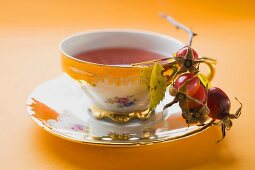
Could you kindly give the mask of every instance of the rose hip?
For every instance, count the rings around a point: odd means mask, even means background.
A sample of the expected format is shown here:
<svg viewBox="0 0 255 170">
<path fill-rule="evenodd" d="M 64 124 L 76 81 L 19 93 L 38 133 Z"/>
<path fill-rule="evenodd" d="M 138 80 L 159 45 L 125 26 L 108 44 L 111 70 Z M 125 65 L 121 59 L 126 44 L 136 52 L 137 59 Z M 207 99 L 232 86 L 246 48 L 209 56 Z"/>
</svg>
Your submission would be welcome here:
<svg viewBox="0 0 255 170">
<path fill-rule="evenodd" d="M 191 48 L 192 49 L 193 57 L 194 60 L 198 60 L 198 58 L 199 58 L 197 53 L 193 48 L 185 46 L 186 47 L 181 48 L 176 54 L 176 57 L 181 57 L 188 58 L 185 56 L 189 55 L 187 54 L 188 52 L 188 48 Z"/>
<path fill-rule="evenodd" d="M 208 98 L 207 105 L 210 110 L 209 116 L 212 118 L 216 119 L 220 119 L 220 120 L 224 118 L 229 115 L 229 113 L 231 105 L 229 97 L 219 88 L 215 87 L 208 89 Z"/>
<path fill-rule="evenodd" d="M 198 77 L 197 76 L 197 75 L 190 73 L 185 73 L 181 75 L 174 81 L 174 87 L 176 90 L 180 90 L 179 89 L 187 80 L 191 81 L 187 84 L 187 87 L 186 85 L 188 95 L 192 96 L 196 93 L 200 86 L 200 81 Z"/>
<path fill-rule="evenodd" d="M 221 125 L 222 135 L 222 137 L 218 142 L 225 138 L 226 132 L 226 130 L 228 130 L 232 127 L 232 123 L 233 124 L 231 119 L 238 119 L 241 114 L 242 107 L 242 103 L 239 102 L 237 98 L 235 98 L 240 104 L 241 105 L 237 111 L 236 110 L 235 114 L 230 114 L 229 112 L 231 107 L 231 103 L 228 96 L 219 88 L 215 87 L 208 89 L 208 94 L 207 105 L 210 111 L 211 112 L 207 115 L 211 118 L 221 120 L 217 123 L 214 124 L 219 125 Z"/>
</svg>

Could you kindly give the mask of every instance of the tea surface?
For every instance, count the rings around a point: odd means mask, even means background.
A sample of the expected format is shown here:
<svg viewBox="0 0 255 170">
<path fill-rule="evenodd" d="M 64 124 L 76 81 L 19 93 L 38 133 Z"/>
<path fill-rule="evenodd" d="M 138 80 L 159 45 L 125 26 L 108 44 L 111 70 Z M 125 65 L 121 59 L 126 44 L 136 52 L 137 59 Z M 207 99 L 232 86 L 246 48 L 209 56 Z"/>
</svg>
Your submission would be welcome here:
<svg viewBox="0 0 255 170">
<path fill-rule="evenodd" d="M 99 49 L 88 51 L 83 52 L 75 56 L 74 57 L 81 60 L 100 64 L 115 65 L 123 65 L 135 63 L 140 62 L 157 59 L 165 58 L 166 57 L 162 55 L 157 53 L 141 49 L 131 48 L 101 48 L 103 49 Z"/>
</svg>

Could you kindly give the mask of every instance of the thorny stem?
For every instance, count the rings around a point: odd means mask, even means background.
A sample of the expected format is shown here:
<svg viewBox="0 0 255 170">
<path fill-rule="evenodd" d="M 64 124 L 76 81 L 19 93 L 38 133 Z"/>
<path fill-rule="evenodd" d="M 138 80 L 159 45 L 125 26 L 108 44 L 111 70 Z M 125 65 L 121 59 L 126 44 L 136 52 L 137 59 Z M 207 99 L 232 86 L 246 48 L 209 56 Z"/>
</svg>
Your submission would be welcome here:
<svg viewBox="0 0 255 170">
<path fill-rule="evenodd" d="M 188 46 L 191 46 L 193 38 L 193 37 L 197 35 L 196 33 L 195 33 L 189 28 L 173 19 L 173 18 L 169 16 L 164 13 L 160 13 L 160 16 L 165 19 L 170 23 L 176 27 L 177 29 L 181 29 L 188 33 L 189 35 L 189 39 Z M 143 65 L 152 64 L 156 62 L 160 62 L 174 58 L 173 56 L 170 57 L 162 59 L 148 61 L 137 63 L 130 64 L 133 66 Z M 212 60 L 212 59 L 204 57 L 203 59 L 205 59 Z"/>
<path fill-rule="evenodd" d="M 191 29 L 184 25 L 180 23 L 171 17 L 164 13 L 160 13 L 160 16 L 165 19 L 170 23 L 176 27 L 177 29 L 181 29 L 189 34 L 189 38 L 188 45 L 191 46 L 193 38 L 193 37 L 197 35 L 197 34 L 192 31 Z"/>
</svg>

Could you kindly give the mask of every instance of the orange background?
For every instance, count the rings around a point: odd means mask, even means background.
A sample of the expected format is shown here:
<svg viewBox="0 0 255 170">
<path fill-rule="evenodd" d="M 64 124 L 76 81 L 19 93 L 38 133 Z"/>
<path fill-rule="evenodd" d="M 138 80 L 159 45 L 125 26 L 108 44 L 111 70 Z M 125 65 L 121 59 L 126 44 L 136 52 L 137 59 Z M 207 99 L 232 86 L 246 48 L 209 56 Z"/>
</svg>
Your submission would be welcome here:
<svg viewBox="0 0 255 170">
<path fill-rule="evenodd" d="M 254 75 L 255 49 L 254 45 L 255 35 L 255 2 L 246 0 L 239 1 L 231 0 L 216 0 L 212 1 L 196 0 L 192 1 L 166 0 L 81 0 L 72 1 L 60 0 L 28 1 L 5 1 L 1 0 L 0 5 L 0 73 L 1 82 L 0 95 L 1 126 L 0 141 L 0 169 L 108 169 L 251 169 L 255 168 L 255 130 L 254 95 L 255 82 Z M 236 95 L 244 104 L 243 114 L 234 124 L 233 128 L 229 131 L 225 140 L 218 144 L 214 142 L 221 137 L 218 128 L 213 127 L 201 134 L 180 141 L 135 148 L 105 148 L 74 143 L 60 139 L 45 132 L 29 119 L 25 111 L 25 101 L 30 92 L 38 85 L 61 74 L 58 44 L 64 37 L 73 33 L 96 28 L 133 28 L 159 32 L 171 35 L 182 40 L 187 40 L 187 35 L 181 31 L 177 31 L 165 21 L 159 18 L 157 14 L 162 11 L 166 12 L 181 22 L 193 28 L 199 35 L 193 40 L 193 46 L 200 55 L 213 57 L 218 60 L 216 76 L 212 85 L 219 86 L 227 92 L 231 98 Z M 232 112 L 237 108 L 237 103 L 233 99 Z"/>
</svg>

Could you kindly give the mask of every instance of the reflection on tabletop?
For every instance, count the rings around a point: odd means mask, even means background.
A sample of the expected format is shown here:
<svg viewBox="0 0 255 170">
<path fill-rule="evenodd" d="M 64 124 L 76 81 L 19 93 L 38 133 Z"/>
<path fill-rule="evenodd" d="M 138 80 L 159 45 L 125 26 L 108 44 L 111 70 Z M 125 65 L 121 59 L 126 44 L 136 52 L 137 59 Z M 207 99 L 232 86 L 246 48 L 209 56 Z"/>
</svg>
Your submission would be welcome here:
<svg viewBox="0 0 255 170">
<path fill-rule="evenodd" d="M 126 167 L 130 169 L 140 169 L 144 167 L 150 167 L 150 169 L 162 169 L 169 168 L 180 169 L 193 168 L 212 163 L 216 161 L 220 164 L 227 164 L 229 163 L 234 164 L 235 158 L 229 154 L 228 146 L 226 140 L 222 141 L 220 145 L 215 142 L 221 137 L 221 133 L 217 127 L 212 127 L 204 132 L 194 136 L 177 141 L 149 146 L 129 148 L 117 148 L 86 145 L 75 143 L 58 138 L 45 132 L 38 128 L 35 128 L 30 140 L 35 151 L 43 155 L 47 156 L 48 154 L 52 155 L 58 159 L 63 159 L 80 168 L 97 169 L 116 169 Z M 147 161 L 142 163 L 141 158 Z M 113 164 L 109 162 L 119 162 Z M 95 162 L 101 162 L 96 165 Z"/>
</svg>

